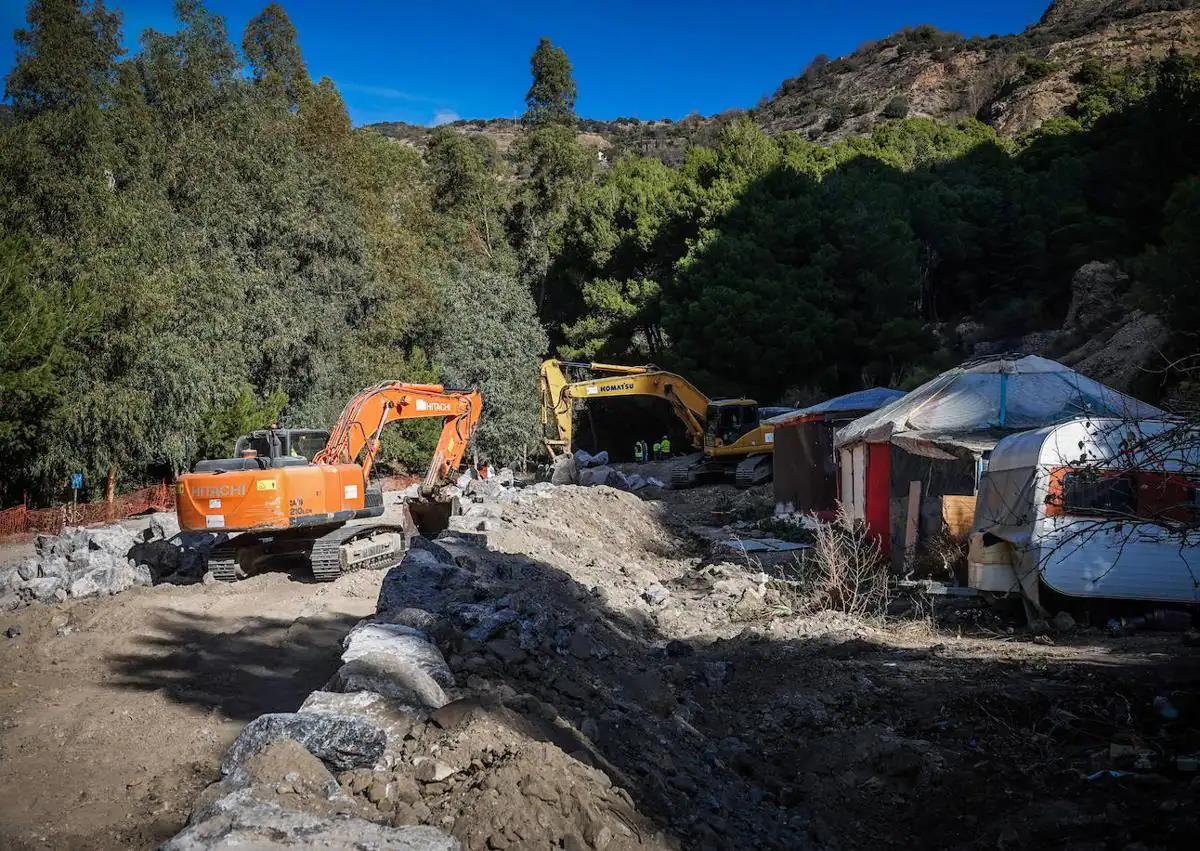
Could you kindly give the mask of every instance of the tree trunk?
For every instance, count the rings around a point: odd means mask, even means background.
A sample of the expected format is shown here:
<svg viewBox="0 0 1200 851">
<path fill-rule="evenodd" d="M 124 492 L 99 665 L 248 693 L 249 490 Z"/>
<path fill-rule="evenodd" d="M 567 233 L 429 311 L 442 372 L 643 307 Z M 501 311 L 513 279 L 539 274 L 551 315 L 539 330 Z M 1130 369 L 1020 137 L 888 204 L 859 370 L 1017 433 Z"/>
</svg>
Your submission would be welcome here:
<svg viewBox="0 0 1200 851">
<path fill-rule="evenodd" d="M 115 465 L 111 465 L 108 470 L 105 495 L 107 510 L 107 515 L 111 520 L 114 510 L 117 469 Z"/>
</svg>

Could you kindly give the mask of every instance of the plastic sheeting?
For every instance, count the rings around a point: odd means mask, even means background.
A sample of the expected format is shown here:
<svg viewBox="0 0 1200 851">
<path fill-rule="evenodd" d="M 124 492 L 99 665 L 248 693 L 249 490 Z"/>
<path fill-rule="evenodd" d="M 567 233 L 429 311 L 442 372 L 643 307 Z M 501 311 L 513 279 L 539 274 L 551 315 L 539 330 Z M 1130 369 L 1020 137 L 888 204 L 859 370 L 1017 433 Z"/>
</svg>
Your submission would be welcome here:
<svg viewBox="0 0 1200 851">
<path fill-rule="evenodd" d="M 837 435 L 838 447 L 862 441 L 895 443 L 910 452 L 943 459 L 960 455 L 963 451 L 976 454 L 994 445 L 1004 434 L 1051 425 L 1081 416 L 1144 419 L 1163 415 L 1160 410 L 1088 378 L 1052 360 L 1034 356 L 1016 358 L 996 358 L 947 371 L 898 400 L 845 426 Z"/>
<path fill-rule="evenodd" d="M 790 411 L 763 421 L 764 423 L 779 426 L 813 415 L 832 415 L 848 412 L 873 411 L 906 395 L 903 391 L 886 388 L 872 388 L 839 396 L 805 408 Z"/>
</svg>

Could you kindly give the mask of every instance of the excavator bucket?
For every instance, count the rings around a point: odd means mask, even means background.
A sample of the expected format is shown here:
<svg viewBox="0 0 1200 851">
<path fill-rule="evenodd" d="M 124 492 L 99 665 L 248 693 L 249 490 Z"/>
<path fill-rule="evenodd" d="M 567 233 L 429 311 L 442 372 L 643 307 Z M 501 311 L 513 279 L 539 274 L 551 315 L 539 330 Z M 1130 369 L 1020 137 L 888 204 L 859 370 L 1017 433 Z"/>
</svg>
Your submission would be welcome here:
<svg viewBox="0 0 1200 851">
<path fill-rule="evenodd" d="M 414 497 L 406 501 L 405 505 L 418 533 L 422 536 L 431 539 L 448 528 L 453 506 L 452 501 L 433 498 Z"/>
</svg>

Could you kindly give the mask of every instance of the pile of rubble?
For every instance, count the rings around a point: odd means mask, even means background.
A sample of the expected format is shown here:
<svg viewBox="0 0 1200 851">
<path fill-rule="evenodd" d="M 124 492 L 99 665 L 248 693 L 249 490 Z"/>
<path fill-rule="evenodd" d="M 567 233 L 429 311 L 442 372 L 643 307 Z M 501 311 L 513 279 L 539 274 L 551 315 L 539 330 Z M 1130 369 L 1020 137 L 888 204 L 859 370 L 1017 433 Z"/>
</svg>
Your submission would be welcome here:
<svg viewBox="0 0 1200 851">
<path fill-rule="evenodd" d="M 702 633 L 733 638 L 773 603 L 767 576 L 737 565 L 705 562 L 692 541 L 673 532 L 660 505 L 611 488 L 520 484 L 499 476 L 460 481 L 458 514 L 437 541 L 417 539 L 402 563 L 384 576 L 375 616 L 357 626 L 345 640 L 342 668 L 295 713 L 264 716 L 247 726 L 222 763 L 224 778 L 199 801 L 190 825 L 168 848 L 204 847 L 203 836 L 253 842 L 275 813 L 281 835 L 339 829 L 338 841 L 379 842 L 380 830 L 434 829 L 443 833 L 419 835 L 433 848 L 448 835 L 468 849 L 538 847 L 596 849 L 680 847 L 676 835 L 714 841 L 723 830 L 737 830 L 747 842 L 767 838 L 766 821 L 746 816 L 757 802 L 715 752 L 675 747 L 681 735 L 702 737 L 689 723 L 704 692 L 725 687 L 734 671 L 729 662 L 698 651 L 686 637 Z M 770 834 L 787 842 L 800 837 L 784 818 L 770 825 Z M 395 843 L 416 841 L 410 833 L 399 833 Z"/>
<path fill-rule="evenodd" d="M 449 535 L 446 546 L 418 539 L 403 562 L 385 578 L 376 616 L 357 625 L 345 639 L 342 665 L 322 691 L 313 692 L 296 713 L 265 714 L 246 726 L 221 762 L 222 780 L 208 789 L 197 803 L 188 827 L 165 847 L 175 849 L 229 847 L 270 838 L 285 845 L 318 836 L 322 842 L 359 847 L 496 849 L 527 847 L 610 848 L 671 847 L 654 826 L 640 814 L 593 744 L 549 706 L 528 693 L 487 685 L 463 668 L 457 655 L 455 672 L 439 646 L 457 646 L 468 622 L 479 638 L 496 632 L 508 616 L 488 619 L 489 606 L 466 600 L 477 590 L 468 565 L 475 548 Z"/>
<path fill-rule="evenodd" d="M 204 571 L 205 553 L 219 536 L 209 533 L 181 533 L 174 513 L 158 513 L 142 519 L 93 528 L 71 527 L 56 535 L 38 535 L 35 544 L 35 553 L 18 565 L 0 568 L 0 612 L 35 602 L 54 603 L 74 599 L 116 594 L 137 586 L 146 586 L 165 581 L 181 584 L 199 581 Z"/>
<path fill-rule="evenodd" d="M 562 456 L 555 461 L 551 481 L 556 484 L 576 484 L 587 487 L 606 486 L 621 490 L 638 491 L 649 488 L 663 489 L 667 486 L 662 480 L 652 475 L 645 475 L 635 472 L 626 472 L 610 465 L 608 452 L 604 450 L 594 455 L 578 449 L 572 456 Z"/>
</svg>

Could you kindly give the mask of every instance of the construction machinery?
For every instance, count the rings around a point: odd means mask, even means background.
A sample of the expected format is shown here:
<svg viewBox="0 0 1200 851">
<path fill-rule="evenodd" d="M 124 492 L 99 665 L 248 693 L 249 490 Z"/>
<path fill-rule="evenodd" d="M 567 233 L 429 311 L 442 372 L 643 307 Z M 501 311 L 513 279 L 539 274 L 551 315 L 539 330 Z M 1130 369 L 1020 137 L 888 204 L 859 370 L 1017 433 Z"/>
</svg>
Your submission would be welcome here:
<svg viewBox="0 0 1200 851">
<path fill-rule="evenodd" d="M 651 366 L 626 366 L 597 363 L 580 363 L 548 359 L 541 364 L 542 422 L 546 433 L 545 446 L 551 459 L 572 452 L 574 403 L 596 399 L 630 396 L 651 396 L 666 399 L 685 428 L 698 453 L 677 460 L 671 470 L 672 487 L 688 487 L 708 481 L 731 480 L 739 487 L 750 487 L 770 480 L 772 471 L 773 427 L 761 421 L 787 408 L 760 408 L 753 399 L 712 400 L 681 376 Z M 589 378 L 571 381 L 568 370 L 589 374 Z"/>
<path fill-rule="evenodd" d="M 399 561 L 416 531 L 430 534 L 450 516 L 449 503 L 438 498 L 440 488 L 460 463 L 478 423 L 483 402 L 478 390 L 452 390 L 439 385 L 385 382 L 360 392 L 348 403 L 332 431 L 273 428 L 254 432 L 237 440 L 234 457 L 201 461 L 177 483 L 177 512 L 182 530 L 228 533 L 231 537 L 209 550 L 208 568 L 218 580 L 231 581 L 251 574 L 264 559 L 307 559 L 317 581 L 331 581 L 344 572 Z M 390 422 L 437 417 L 444 421 L 438 444 L 419 491 L 420 497 L 386 514 L 381 492 L 367 487 L 370 473 L 381 444 L 382 431 Z"/>
</svg>

